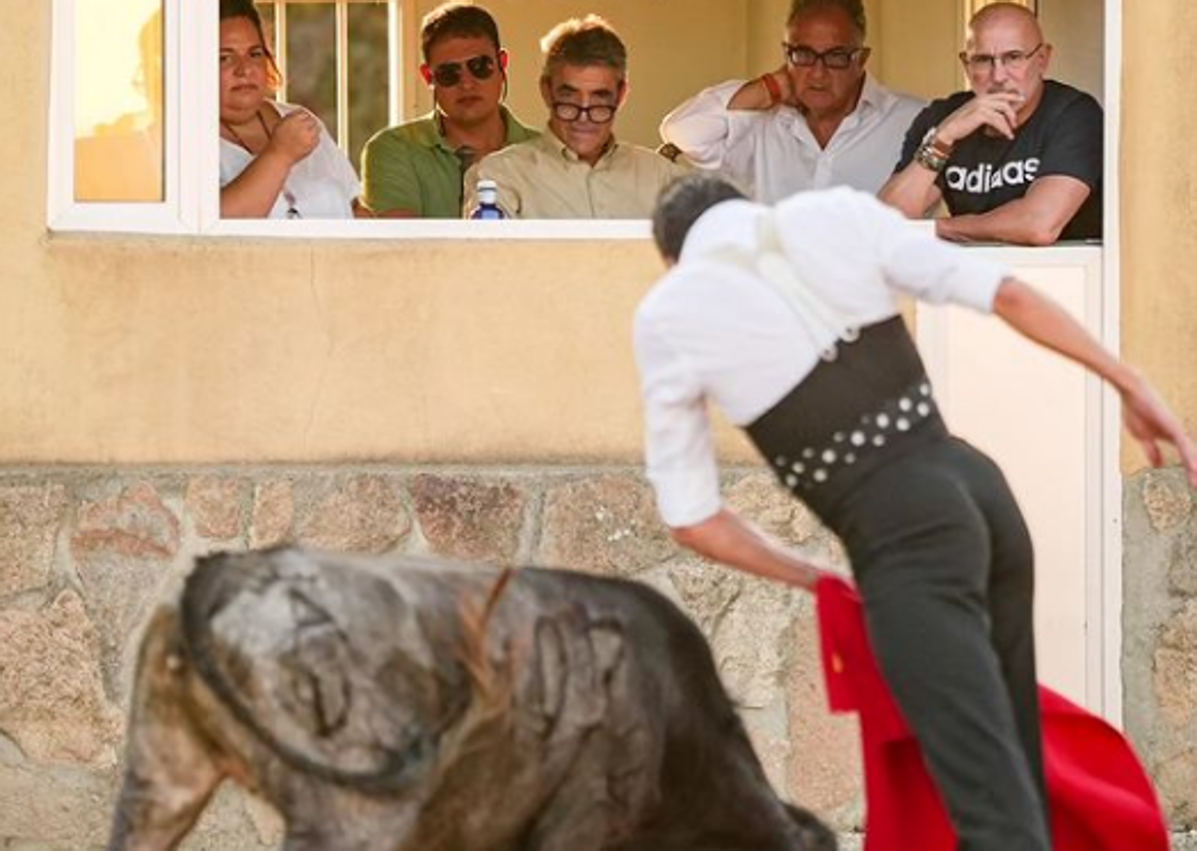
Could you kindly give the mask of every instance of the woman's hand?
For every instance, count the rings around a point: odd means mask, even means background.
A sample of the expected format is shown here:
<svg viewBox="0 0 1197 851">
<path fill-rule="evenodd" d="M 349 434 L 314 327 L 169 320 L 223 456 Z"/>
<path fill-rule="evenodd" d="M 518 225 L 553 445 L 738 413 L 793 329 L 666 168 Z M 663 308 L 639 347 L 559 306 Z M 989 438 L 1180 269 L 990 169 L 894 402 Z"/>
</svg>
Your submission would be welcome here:
<svg viewBox="0 0 1197 851">
<path fill-rule="evenodd" d="M 320 136 L 320 124 L 317 118 L 305 109 L 299 108 L 282 117 L 276 125 L 267 148 L 283 157 L 292 165 L 307 157 L 317 146 Z"/>
</svg>

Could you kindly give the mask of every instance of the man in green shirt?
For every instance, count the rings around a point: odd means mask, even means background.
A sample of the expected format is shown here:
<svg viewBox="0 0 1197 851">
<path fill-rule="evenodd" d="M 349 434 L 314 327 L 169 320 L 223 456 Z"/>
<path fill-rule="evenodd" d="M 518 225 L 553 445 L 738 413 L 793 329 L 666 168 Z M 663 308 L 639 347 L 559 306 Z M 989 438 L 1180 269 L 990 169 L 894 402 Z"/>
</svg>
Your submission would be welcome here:
<svg viewBox="0 0 1197 851">
<path fill-rule="evenodd" d="M 460 218 L 462 210 L 462 174 L 474 161 L 505 146 L 535 137 L 537 133 L 523 125 L 501 103 L 506 87 L 507 52 L 501 48 L 497 25 L 490 13 L 476 5 L 450 1 L 436 8 L 424 18 L 421 30 L 422 76 L 432 91 L 435 107 L 429 115 L 380 131 L 367 143 L 362 153 L 363 203 L 378 217 Z"/>
</svg>

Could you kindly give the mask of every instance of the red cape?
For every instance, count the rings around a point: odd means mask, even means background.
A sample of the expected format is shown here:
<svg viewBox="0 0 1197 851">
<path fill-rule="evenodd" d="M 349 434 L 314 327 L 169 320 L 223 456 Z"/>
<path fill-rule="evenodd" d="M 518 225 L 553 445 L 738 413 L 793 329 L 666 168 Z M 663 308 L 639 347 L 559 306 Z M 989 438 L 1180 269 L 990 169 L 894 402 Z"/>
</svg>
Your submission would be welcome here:
<svg viewBox="0 0 1197 851">
<path fill-rule="evenodd" d="M 820 580 L 816 592 L 823 664 L 830 707 L 835 712 L 860 712 L 867 808 L 864 851 L 954 851 L 957 843 L 938 792 L 925 767 L 919 747 L 881 675 L 870 646 L 860 598 L 852 585 L 833 576 Z M 1040 685 L 1045 767 L 1055 851 L 1168 851 L 1170 843 L 1167 827 L 1151 782 L 1125 738 L 1107 722 Z"/>
</svg>

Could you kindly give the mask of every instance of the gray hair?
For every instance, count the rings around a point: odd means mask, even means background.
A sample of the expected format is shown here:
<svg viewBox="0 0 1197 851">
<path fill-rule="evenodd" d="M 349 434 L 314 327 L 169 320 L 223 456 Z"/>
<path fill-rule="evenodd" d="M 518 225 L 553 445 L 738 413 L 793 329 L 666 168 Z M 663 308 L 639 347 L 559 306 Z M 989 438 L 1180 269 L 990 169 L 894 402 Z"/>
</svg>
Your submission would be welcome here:
<svg viewBox="0 0 1197 851">
<path fill-rule="evenodd" d="M 827 9 L 833 9 L 840 10 L 850 18 L 863 40 L 867 33 L 867 21 L 863 0 L 793 0 L 787 20 L 787 25 L 791 24 L 798 18 L 810 13 Z"/>
</svg>

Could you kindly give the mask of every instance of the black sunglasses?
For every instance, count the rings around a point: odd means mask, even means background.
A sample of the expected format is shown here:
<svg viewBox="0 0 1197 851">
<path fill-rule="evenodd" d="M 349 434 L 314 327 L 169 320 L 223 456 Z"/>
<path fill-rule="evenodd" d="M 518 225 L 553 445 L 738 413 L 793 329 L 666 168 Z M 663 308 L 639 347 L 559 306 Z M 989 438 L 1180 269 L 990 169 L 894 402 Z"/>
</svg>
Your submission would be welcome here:
<svg viewBox="0 0 1197 851">
<path fill-rule="evenodd" d="M 496 61 L 492 56 L 484 54 L 472 57 L 463 62 L 448 62 L 437 65 L 432 70 L 431 74 L 433 82 L 440 88 L 450 88 L 459 84 L 462 80 L 463 66 L 475 80 L 488 80 L 494 73 L 496 69 Z"/>
</svg>

